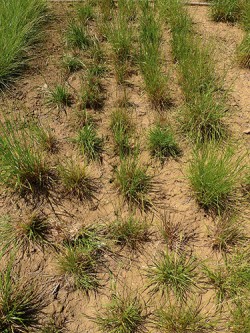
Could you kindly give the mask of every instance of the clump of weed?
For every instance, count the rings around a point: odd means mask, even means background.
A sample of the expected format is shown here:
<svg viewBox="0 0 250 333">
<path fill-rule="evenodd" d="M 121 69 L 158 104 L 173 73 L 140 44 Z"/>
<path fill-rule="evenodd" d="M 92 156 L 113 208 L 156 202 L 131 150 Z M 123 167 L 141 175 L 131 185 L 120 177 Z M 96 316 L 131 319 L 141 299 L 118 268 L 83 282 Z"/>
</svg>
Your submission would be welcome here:
<svg viewBox="0 0 250 333">
<path fill-rule="evenodd" d="M 68 47 L 73 48 L 77 48 L 81 50 L 85 50 L 89 49 L 92 44 L 92 41 L 90 36 L 86 28 L 82 24 L 75 22 L 77 21 L 72 20 L 69 24 L 66 33 L 66 42 Z"/>
<path fill-rule="evenodd" d="M 59 108 L 61 108 L 65 106 L 70 106 L 72 101 L 72 100 L 71 96 L 66 87 L 67 86 L 62 85 L 58 84 L 60 85 L 56 85 L 54 89 L 50 89 L 47 101 L 49 105 L 54 105 Z"/>
<path fill-rule="evenodd" d="M 13 219 L 9 216 L 5 216 L 1 217 L 0 222 L 0 237 L 2 242 L 1 246 L 3 253 L 7 252 L 14 247 L 16 248 L 20 248 L 24 251 L 32 246 L 37 246 L 42 247 L 50 242 L 50 232 L 51 228 L 49 223 L 45 216 L 38 213 L 34 213 L 24 219 Z"/>
<path fill-rule="evenodd" d="M 243 1 L 239 0 L 213 0 L 212 3 L 211 11 L 212 17 L 215 21 L 228 22 L 235 22 L 239 20 L 242 14 L 242 9 Z"/>
<path fill-rule="evenodd" d="M 101 285 L 99 277 L 98 279 L 98 274 L 101 270 L 104 264 L 104 254 L 108 249 L 107 242 L 100 229 L 93 227 L 85 227 L 80 234 L 75 240 L 67 242 L 59 255 L 58 262 L 60 271 L 68 277 L 72 282 L 73 287 L 78 288 L 86 292 L 87 294 L 91 291 L 96 291 Z"/>
<path fill-rule="evenodd" d="M 24 128 L 16 130 L 16 124 L 12 121 L 7 120 L 0 123 L 0 132 L 1 130 L 0 139 L 0 183 L 15 190 L 18 190 L 22 192 L 33 192 L 39 189 L 45 188 L 52 181 L 51 173 L 46 162 L 43 154 L 36 147 L 32 139 L 32 135 L 28 130 Z"/>
<path fill-rule="evenodd" d="M 85 67 L 84 66 L 84 65 L 80 58 L 76 57 L 78 56 L 70 55 L 65 55 L 63 58 L 62 63 L 64 68 L 70 73 L 76 72 L 77 71 Z"/>
<path fill-rule="evenodd" d="M 119 245 L 123 247 L 127 247 L 132 250 L 136 250 L 140 248 L 144 243 L 149 241 L 151 235 L 147 221 L 143 221 L 131 215 L 124 218 L 118 216 L 113 222 L 109 225 L 108 230 L 109 237 L 115 241 Z"/>
<path fill-rule="evenodd" d="M 166 295 L 174 294 L 178 300 L 186 301 L 188 294 L 194 291 L 197 287 L 197 282 L 199 275 L 198 271 L 199 263 L 196 257 L 190 254 L 171 252 L 166 251 L 161 253 L 159 257 L 153 261 L 153 264 L 149 266 L 147 272 L 147 276 L 149 280 L 149 287 L 152 293 L 160 292 L 162 295 Z"/>
<path fill-rule="evenodd" d="M 120 294 L 116 291 L 117 292 L 112 293 L 110 302 L 101 309 L 92 320 L 96 323 L 98 327 L 100 332 L 111 333 L 126 333 L 147 332 L 145 327 L 147 316 L 148 316 L 140 299 L 139 295 L 132 295 L 132 293 Z"/>
<path fill-rule="evenodd" d="M 212 145 L 208 145 L 201 150 L 194 151 L 193 159 L 190 164 L 188 176 L 195 195 L 198 202 L 200 204 L 205 208 L 214 210 L 218 213 L 223 211 L 231 206 L 234 192 L 243 169 L 242 162 L 242 157 L 235 159 L 233 148 L 227 147 L 223 152 L 218 146 Z"/>
<path fill-rule="evenodd" d="M 130 159 L 125 159 L 121 161 L 121 165 L 117 168 L 116 173 L 116 183 L 120 191 L 128 202 L 132 204 L 136 204 L 143 208 L 147 208 L 152 204 L 148 195 L 153 189 L 153 185 L 152 176 L 148 174 L 147 167 L 144 167 L 139 164 L 136 158 L 128 158 Z"/>
<path fill-rule="evenodd" d="M 98 109 L 102 108 L 102 107 L 104 103 L 104 99 L 103 88 L 100 80 L 99 73 L 92 69 L 89 69 L 85 80 L 83 83 L 82 90 L 82 104 L 83 108 L 89 108 Z"/>
<path fill-rule="evenodd" d="M 110 127 L 112 131 L 115 143 L 116 148 L 115 146 L 116 151 L 119 155 L 121 158 L 126 156 L 127 155 L 131 152 L 131 138 L 134 127 L 131 118 L 128 113 L 127 110 L 123 109 L 117 109 L 112 112 L 111 116 Z"/>
<path fill-rule="evenodd" d="M 185 217 L 183 217 L 180 221 L 178 215 L 173 214 L 165 212 L 161 216 L 160 223 L 161 221 L 160 230 L 162 236 L 168 247 L 171 251 L 173 250 L 178 251 L 182 251 L 188 246 L 197 239 L 197 227 L 191 227 L 188 223 L 184 221 Z"/>
<path fill-rule="evenodd" d="M 185 333 L 189 332 L 196 333 L 202 333 L 213 332 L 216 330 L 217 322 L 214 315 L 204 312 L 203 308 L 200 302 L 193 301 L 193 303 L 189 304 L 182 304 L 176 303 L 172 304 L 168 304 L 164 307 L 156 311 L 154 321 L 154 326 L 162 331 L 170 333 Z"/>
<path fill-rule="evenodd" d="M 217 302 L 220 304 L 231 299 L 232 300 L 236 299 L 240 297 L 245 296 L 250 290 L 250 283 L 249 285 L 250 278 L 249 251 L 245 251 L 244 253 L 235 253 L 228 259 L 227 257 L 222 260 L 224 261 L 215 268 L 213 268 L 206 266 L 204 268 L 204 272 L 207 278 L 207 282 L 210 287 L 215 291 Z"/>
<path fill-rule="evenodd" d="M 150 129 L 148 137 L 148 143 L 149 149 L 152 155 L 158 158 L 163 161 L 165 158 L 170 156 L 175 157 L 179 155 L 180 155 L 180 149 L 177 144 L 174 137 L 172 130 L 167 126 L 163 126 L 159 124 L 157 124 L 152 128 Z"/>
<path fill-rule="evenodd" d="M 15 332 L 27 332 L 31 329 L 38 329 L 40 326 L 38 318 L 44 305 L 43 296 L 39 291 L 36 284 L 31 281 L 25 281 L 14 273 L 10 264 L 6 269 L 2 270 L 0 274 L 0 302 L 1 306 L 0 317 L 0 328 L 2 332 L 10 333 Z"/>
<path fill-rule="evenodd" d="M 213 229 L 209 231 L 209 235 L 211 244 L 213 249 L 218 251 L 229 252 L 231 251 L 233 247 L 245 245 L 248 239 L 245 232 L 243 225 L 239 222 L 237 218 L 233 217 L 222 216 L 218 218 L 215 222 Z"/>
<path fill-rule="evenodd" d="M 85 164 L 78 163 L 71 159 L 67 164 L 61 165 L 59 167 L 59 173 L 60 179 L 67 193 L 75 195 L 81 199 L 92 199 L 94 193 L 97 189 L 97 185 L 96 180 L 89 175 Z"/>
<path fill-rule="evenodd" d="M 90 160 L 100 160 L 101 158 L 101 154 L 103 150 L 103 138 L 99 137 L 93 123 L 89 123 L 82 127 L 83 128 L 79 131 L 77 136 L 75 140 L 74 140 L 78 145 L 84 155 Z"/>
</svg>

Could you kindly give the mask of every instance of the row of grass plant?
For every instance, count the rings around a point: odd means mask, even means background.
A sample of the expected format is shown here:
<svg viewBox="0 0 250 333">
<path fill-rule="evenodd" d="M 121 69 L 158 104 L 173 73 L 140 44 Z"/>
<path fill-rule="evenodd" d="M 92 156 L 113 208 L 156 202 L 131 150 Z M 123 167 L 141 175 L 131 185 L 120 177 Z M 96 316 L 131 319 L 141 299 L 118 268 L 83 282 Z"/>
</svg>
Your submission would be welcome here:
<svg viewBox="0 0 250 333">
<path fill-rule="evenodd" d="M 46 1 L 42 0 L 22 0 L 18 1 L 12 0 L 3 0 L 0 4 L 0 19 L 1 23 L 0 32 L 0 47 L 1 51 L 0 58 L 0 86 L 3 87 L 15 78 L 21 71 L 31 57 L 31 49 L 41 36 L 41 28 L 47 18 L 47 8 Z"/>
<path fill-rule="evenodd" d="M 139 3 L 141 12 L 139 24 L 139 58 L 138 56 L 139 67 L 144 81 L 145 91 L 146 91 L 150 101 L 156 108 L 160 108 L 165 107 L 170 104 L 170 97 L 168 85 L 168 79 L 167 75 L 163 73 L 162 56 L 161 46 L 162 42 L 162 25 L 159 13 L 156 6 L 148 1 L 143 1 Z"/>
<path fill-rule="evenodd" d="M 245 35 L 241 43 L 238 47 L 237 52 L 237 56 L 240 64 L 244 67 L 250 68 L 250 3 L 247 1 L 245 4 L 243 11 L 242 19 L 242 23 L 243 27 L 245 30 Z"/>
</svg>

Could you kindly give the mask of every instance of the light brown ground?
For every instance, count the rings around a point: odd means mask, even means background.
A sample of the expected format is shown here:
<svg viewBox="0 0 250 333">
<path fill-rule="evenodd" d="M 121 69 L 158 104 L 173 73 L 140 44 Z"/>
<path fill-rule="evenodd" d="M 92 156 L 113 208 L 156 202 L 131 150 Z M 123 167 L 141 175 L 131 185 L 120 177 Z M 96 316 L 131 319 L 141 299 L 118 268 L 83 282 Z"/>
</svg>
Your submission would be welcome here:
<svg viewBox="0 0 250 333">
<path fill-rule="evenodd" d="M 182 103 L 183 98 L 179 86 L 175 66 L 171 59 L 169 42 L 170 36 L 166 28 L 163 46 L 167 70 L 170 76 L 170 89 L 175 105 L 169 112 L 168 117 L 176 131 L 178 140 L 183 151 L 183 156 L 177 160 L 170 160 L 163 166 L 150 159 L 146 150 L 145 137 L 146 131 L 157 115 L 148 102 L 144 92 L 142 79 L 137 73 L 128 80 L 131 84 L 128 90 L 130 99 L 134 106 L 131 110 L 142 146 L 142 162 L 150 165 L 149 169 L 155 176 L 157 189 L 155 210 L 147 215 L 147 219 L 152 222 L 152 228 L 156 233 L 151 242 L 147 244 L 142 254 L 130 255 L 125 249 L 122 253 L 124 258 L 108 263 L 120 285 L 127 285 L 133 289 L 139 289 L 143 293 L 145 300 L 150 299 L 150 305 L 158 305 L 158 300 L 149 297 L 144 289 L 147 279 L 143 276 L 144 269 L 158 251 L 163 248 L 163 243 L 157 228 L 160 213 L 166 210 L 175 212 L 174 219 L 179 220 L 184 219 L 189 225 L 198 227 L 199 237 L 193 248 L 195 253 L 202 259 L 216 260 L 217 255 L 213 253 L 207 241 L 207 227 L 212 226 L 212 218 L 199 208 L 194 199 L 185 176 L 190 156 L 191 148 L 179 132 L 176 120 L 176 110 Z M 0 101 L 3 110 L 24 114 L 31 118 L 38 118 L 43 124 L 52 128 L 59 142 L 59 151 L 56 156 L 50 157 L 54 161 L 62 161 L 78 151 L 68 139 L 74 137 L 76 131 L 71 127 L 73 109 L 77 107 L 77 96 L 80 92 L 80 73 L 73 74 L 67 80 L 74 89 L 75 103 L 63 113 L 48 106 L 44 101 L 45 85 L 52 87 L 63 80 L 60 62 L 65 49 L 64 42 L 64 30 L 66 26 L 68 10 L 72 10 L 72 5 L 62 3 L 51 6 L 55 16 L 47 28 L 44 44 L 36 49 L 36 55 L 29 69 Z M 83 202 L 70 198 L 59 198 L 57 193 L 35 205 L 32 201 L 28 202 L 17 195 L 2 194 L 0 198 L 0 213 L 23 217 L 29 211 L 38 209 L 47 214 L 53 228 L 53 240 L 59 241 L 67 234 L 75 235 L 81 226 L 96 223 L 107 223 L 113 220 L 115 210 L 120 209 L 124 213 L 128 210 L 110 180 L 113 176 L 113 168 L 118 161 L 113 153 L 112 140 L 109 128 L 109 116 L 120 94 L 112 70 L 103 81 L 107 95 L 104 109 L 100 112 L 90 111 L 98 121 L 98 130 L 106 139 L 103 165 L 95 164 L 91 165 L 91 173 L 100 178 L 100 190 L 94 203 Z M 235 48 L 240 43 L 243 33 L 239 27 L 211 22 L 206 7 L 190 7 L 189 11 L 199 31 L 205 42 L 212 40 L 215 47 L 215 54 L 218 64 L 218 71 L 221 75 L 226 69 L 225 87 L 233 87 L 229 98 L 231 106 L 228 122 L 235 138 L 239 139 L 240 144 L 249 148 L 249 137 L 242 132 L 250 126 L 250 101 L 249 97 L 250 79 L 250 72 L 237 66 L 234 61 Z M 95 327 L 85 315 L 92 315 L 110 294 L 111 280 L 105 282 L 105 287 L 95 297 L 91 295 L 89 299 L 81 291 L 72 291 L 67 282 L 57 274 L 56 252 L 47 247 L 44 253 L 36 249 L 19 261 L 21 274 L 36 276 L 45 286 L 50 303 L 45 310 L 48 317 L 55 315 L 66 320 L 67 332 L 78 333 L 93 333 L 97 331 Z M 52 291 L 60 284 L 57 299 L 53 298 Z"/>
</svg>

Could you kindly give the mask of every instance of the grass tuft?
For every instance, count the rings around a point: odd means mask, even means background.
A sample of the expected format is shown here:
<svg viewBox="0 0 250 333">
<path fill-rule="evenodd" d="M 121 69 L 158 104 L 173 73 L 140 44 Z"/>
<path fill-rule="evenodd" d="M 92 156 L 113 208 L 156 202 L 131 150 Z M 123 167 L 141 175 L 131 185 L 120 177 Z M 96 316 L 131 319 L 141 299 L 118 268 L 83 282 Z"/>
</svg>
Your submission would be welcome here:
<svg viewBox="0 0 250 333">
<path fill-rule="evenodd" d="M 147 331 L 145 327 L 146 320 L 147 318 L 147 314 L 138 295 L 134 296 L 129 293 L 121 295 L 117 292 L 112 294 L 110 302 L 101 309 L 92 320 L 96 323 L 98 327 L 100 332 L 107 333 L 142 333 Z"/>
<path fill-rule="evenodd" d="M 5 186 L 23 192 L 34 192 L 39 189 L 46 188 L 51 181 L 51 172 L 46 164 L 44 156 L 37 148 L 33 141 L 32 134 L 25 129 L 16 130 L 16 124 L 12 121 L 6 120 L 5 123 L 0 122 L 0 169 L 0 183 Z"/>
<path fill-rule="evenodd" d="M 67 89 L 64 85 L 56 85 L 54 89 L 52 89 L 49 91 L 49 95 L 47 99 L 47 101 L 49 105 L 53 105 L 59 108 L 61 108 L 65 106 L 70 106 L 72 101 L 71 96 Z"/>
<path fill-rule="evenodd" d="M 5 333 L 24 332 L 30 331 L 31 329 L 36 330 L 40 327 L 38 319 L 42 309 L 44 306 L 43 295 L 39 294 L 37 287 L 32 281 L 23 281 L 20 277 L 13 273 L 13 269 L 9 265 L 6 269 L 1 271 L 0 276 L 0 302 L 1 306 L 0 317 L 0 330 Z"/>
<path fill-rule="evenodd" d="M 93 226 L 84 228 L 80 234 L 75 240 L 67 242 L 58 258 L 58 263 L 60 271 L 68 277 L 74 288 L 78 288 L 86 292 L 87 294 L 91 291 L 96 291 L 101 285 L 99 277 L 98 279 L 98 274 L 101 270 L 104 264 L 104 254 L 108 249 L 106 240 L 98 228 Z"/>
<path fill-rule="evenodd" d="M 90 123 L 85 125 L 84 125 L 80 131 L 79 131 L 76 139 L 74 140 L 78 145 L 83 154 L 90 160 L 100 160 L 103 149 L 103 139 L 99 137 L 93 124 L 94 123 Z"/>
<path fill-rule="evenodd" d="M 228 147 L 222 152 L 220 148 L 213 144 L 203 147 L 202 151 L 195 151 L 189 169 L 189 179 L 198 203 L 206 209 L 211 209 L 218 213 L 219 213 L 231 207 L 233 202 L 234 192 L 237 186 L 238 181 L 243 169 L 242 162 L 242 157 L 235 159 L 234 152 L 231 147 Z"/>
<path fill-rule="evenodd" d="M 199 333 L 216 332 L 216 327 L 217 321 L 213 316 L 208 313 L 205 313 L 199 301 L 198 303 L 194 303 L 185 305 L 177 303 L 178 304 L 168 304 L 167 306 L 156 311 L 154 321 L 154 326 L 162 332 L 175 333 L 185 333 L 190 332 L 195 333 Z"/>
<path fill-rule="evenodd" d="M 212 3 L 211 11 L 212 17 L 215 21 L 226 22 L 231 22 L 233 23 L 237 21 L 241 18 L 243 1 L 239 0 L 213 0 Z"/>
<path fill-rule="evenodd" d="M 121 159 L 130 153 L 132 148 L 131 145 L 131 138 L 134 127 L 134 126 L 131 118 L 126 109 L 117 109 L 112 112 L 111 116 L 110 127 L 114 138 L 115 144 L 115 150 L 119 155 Z"/>
<path fill-rule="evenodd" d="M 84 65 L 80 58 L 76 57 L 78 56 L 70 55 L 65 55 L 63 58 L 62 64 L 65 69 L 70 73 L 72 73 L 82 69 L 83 67 L 84 69 Z"/>
<path fill-rule="evenodd" d="M 39 40 L 41 28 L 47 19 L 47 5 L 45 1 L 41 0 L 26 0 L 18 1 L 14 0 L 4 1 L 6 0 L 0 2 L 0 20 L 1 24 L 0 31 L 0 89 L 5 86 L 18 75 L 20 75 L 22 70 L 29 60 L 31 47 Z"/>
<path fill-rule="evenodd" d="M 138 204 L 141 208 L 145 209 L 151 207 L 151 202 L 148 194 L 152 191 L 153 187 L 152 177 L 147 173 L 147 167 L 141 166 L 135 158 L 131 159 L 126 159 L 121 161 L 121 165 L 116 171 L 116 183 L 121 193 L 128 202 L 132 204 Z"/>
<path fill-rule="evenodd" d="M 163 295 L 167 295 L 168 296 L 172 294 L 178 299 L 176 300 L 186 301 L 188 294 L 192 293 L 197 287 L 197 280 L 199 276 L 198 270 L 199 266 L 199 262 L 194 256 L 182 253 L 180 255 L 176 252 L 167 252 L 161 252 L 159 258 L 154 261 L 153 264 L 149 266 L 147 272 L 147 276 L 149 280 L 149 287 L 151 292 L 154 293 L 159 292 Z"/>
<path fill-rule="evenodd" d="M 150 129 L 148 137 L 148 143 L 149 149 L 152 155 L 158 158 L 162 161 L 169 156 L 176 157 L 180 155 L 180 149 L 177 144 L 174 137 L 172 130 L 167 126 L 163 126 L 159 124 L 156 125 Z"/>
<path fill-rule="evenodd" d="M 85 50 L 89 49 L 92 44 L 92 41 L 90 37 L 86 28 L 82 25 L 73 20 L 69 23 L 66 33 L 66 40 L 67 46 L 74 49 L 76 48 L 81 50 Z"/>
<path fill-rule="evenodd" d="M 127 247 L 131 250 L 137 250 L 141 248 L 146 242 L 150 241 L 151 235 L 149 229 L 149 225 L 147 221 L 143 221 L 131 215 L 125 218 L 118 217 L 109 225 L 108 229 L 108 233 L 109 237 L 115 241 L 115 243 L 123 247 Z"/>
<path fill-rule="evenodd" d="M 74 195 L 78 197 L 82 200 L 83 199 L 93 199 L 94 193 L 97 189 L 97 185 L 96 180 L 89 176 L 86 165 L 78 163 L 72 160 L 71 160 L 66 164 L 59 166 L 59 173 L 60 179 L 67 193 Z"/>
</svg>

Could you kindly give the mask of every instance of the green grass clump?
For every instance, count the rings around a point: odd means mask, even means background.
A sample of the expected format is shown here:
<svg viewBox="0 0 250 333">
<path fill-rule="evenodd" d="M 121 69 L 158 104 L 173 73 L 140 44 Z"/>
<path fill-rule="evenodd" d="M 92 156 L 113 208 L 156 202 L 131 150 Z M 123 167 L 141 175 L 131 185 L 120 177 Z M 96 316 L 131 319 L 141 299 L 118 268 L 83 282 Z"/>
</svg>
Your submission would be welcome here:
<svg viewBox="0 0 250 333">
<path fill-rule="evenodd" d="M 87 75 L 83 83 L 82 90 L 82 107 L 85 108 L 100 109 L 103 107 L 105 96 L 104 98 L 103 89 L 100 79 L 100 76 L 103 72 L 99 70 L 103 68 L 102 67 L 96 66 L 88 69 Z"/>
<path fill-rule="evenodd" d="M 84 155 L 90 160 L 100 160 L 103 149 L 103 140 L 102 138 L 98 136 L 97 132 L 93 124 L 92 123 L 84 125 L 80 131 L 79 131 L 76 139 L 74 140 L 78 145 Z"/>
<path fill-rule="evenodd" d="M 193 141 L 199 143 L 203 143 L 208 141 L 215 140 L 219 141 L 226 137 L 226 128 L 223 122 L 223 118 L 225 118 L 226 114 L 227 107 L 224 102 L 224 100 L 220 98 L 216 99 L 212 91 L 207 92 L 202 94 L 196 94 L 192 101 L 186 103 L 186 105 L 181 111 L 180 118 L 182 130 L 190 136 Z"/>
<path fill-rule="evenodd" d="M 200 150 L 195 151 L 189 167 L 188 177 L 198 203 L 206 209 L 211 209 L 218 213 L 219 213 L 231 207 L 233 202 L 233 198 L 235 198 L 235 190 L 243 169 L 242 162 L 242 158 L 235 158 L 233 149 L 230 147 L 226 147 L 223 152 L 217 145 L 208 145 Z"/>
<path fill-rule="evenodd" d="M 57 151 L 57 140 L 53 132 L 50 128 L 45 127 L 41 124 L 31 124 L 30 129 L 31 133 L 34 137 L 35 142 L 36 141 L 38 145 L 43 151 L 53 153 Z"/>
<path fill-rule="evenodd" d="M 157 124 L 152 128 L 150 129 L 148 137 L 148 143 L 149 149 L 152 155 L 160 159 L 160 160 L 164 160 L 165 158 L 170 156 L 175 157 L 179 155 L 180 155 L 180 149 L 177 144 L 174 137 L 172 130 L 167 126 L 163 126 L 159 124 Z"/>
<path fill-rule="evenodd" d="M 208 314 L 204 312 L 200 302 L 196 303 L 186 304 L 168 304 L 164 307 L 156 311 L 154 321 L 154 326 L 162 332 L 175 333 L 185 333 L 189 332 L 196 333 L 200 333 L 215 332 L 217 322 L 213 316 Z"/>
<path fill-rule="evenodd" d="M 16 248 L 20 248 L 24 251 L 33 246 L 43 247 L 44 245 L 49 243 L 49 239 L 51 227 L 46 218 L 40 214 L 34 213 L 24 219 L 18 220 L 16 219 L 12 219 L 8 216 L 4 216 L 0 218 L 0 232 L 1 246 L 3 253 L 7 252 L 14 247 Z"/>
<path fill-rule="evenodd" d="M 129 154 L 130 153 L 132 148 L 131 145 L 131 137 L 133 132 L 134 126 L 132 122 L 132 120 L 126 109 L 117 109 L 112 112 L 111 116 L 110 127 L 114 138 L 115 144 L 115 150 L 119 155 L 122 158 Z"/>
<path fill-rule="evenodd" d="M 26 64 L 30 56 L 29 52 L 33 44 L 34 44 L 39 40 L 41 27 L 45 22 L 47 18 L 47 5 L 45 1 L 41 0 L 22 0 L 18 1 L 12 0 L 2 0 L 0 4 L 0 20 L 1 24 L 0 31 L 0 47 L 1 51 L 0 58 L 0 88 L 6 85 L 18 75 Z"/>
<path fill-rule="evenodd" d="M 0 302 L 1 306 L 0 317 L 0 330 L 5 333 L 24 332 L 29 332 L 31 329 L 36 330 L 40 327 L 39 322 L 39 316 L 43 307 L 44 307 L 43 295 L 39 294 L 37 287 L 32 281 L 24 281 L 14 273 L 10 265 L 0 273 Z"/>
<path fill-rule="evenodd" d="M 152 177 L 148 174 L 147 167 L 141 166 L 135 158 L 131 159 L 121 160 L 121 164 L 116 171 L 116 183 L 121 193 L 128 202 L 132 204 L 136 204 L 143 208 L 147 208 L 152 204 L 148 195 L 152 191 L 153 187 Z"/>
<path fill-rule="evenodd" d="M 167 82 L 167 77 L 162 71 L 162 64 L 160 47 L 161 41 L 161 21 L 157 15 L 154 11 L 150 6 L 146 6 L 143 10 L 141 15 L 140 24 L 140 35 L 139 39 L 140 47 L 140 51 L 138 59 L 139 65 L 144 81 L 145 89 L 152 104 L 157 108 L 162 108 L 170 103 L 170 99 L 168 91 Z"/>
<path fill-rule="evenodd" d="M 77 71 L 83 68 L 84 66 L 83 62 L 76 56 L 70 55 L 64 55 L 62 63 L 64 68 L 70 73 L 76 72 Z"/>
<path fill-rule="evenodd" d="M 237 301 L 235 305 L 230 312 L 230 319 L 228 325 L 230 332 L 235 333 L 246 333 L 250 332 L 250 315 L 249 317 L 250 309 L 249 303 L 247 297 L 245 300 L 241 301 L 242 302 Z"/>
<path fill-rule="evenodd" d="M 206 266 L 204 268 L 204 273 L 207 278 L 207 282 L 211 289 L 215 290 L 216 299 L 219 304 L 221 304 L 226 301 L 233 300 L 249 295 L 250 289 L 250 275 L 249 254 L 249 250 L 247 250 L 242 253 L 235 253 L 229 258 L 225 257 L 223 262 L 218 265 L 214 268 Z"/>
<path fill-rule="evenodd" d="M 86 292 L 87 294 L 91 291 L 96 291 L 101 285 L 99 277 L 98 279 L 98 274 L 101 270 L 104 264 L 104 254 L 107 249 L 107 243 L 97 227 L 86 227 L 75 240 L 67 242 L 58 258 L 58 264 L 61 273 L 66 275 L 72 282 L 73 287 L 78 288 Z"/>
<path fill-rule="evenodd" d="M 94 10 L 92 5 L 88 3 L 84 4 L 78 4 L 76 7 L 77 16 L 80 22 L 85 25 L 90 21 L 95 19 L 95 15 Z"/>
<path fill-rule="evenodd" d="M 173 294 L 179 300 L 186 301 L 188 294 L 194 291 L 197 287 L 197 280 L 199 275 L 198 271 L 199 263 L 197 259 L 194 256 L 183 253 L 179 254 L 176 252 L 170 252 L 161 252 L 159 258 L 153 262 L 153 264 L 149 266 L 147 272 L 147 276 L 149 280 L 149 287 L 152 293 L 160 292 L 163 295 L 169 295 Z"/>
<path fill-rule="evenodd" d="M 97 190 L 97 186 L 96 182 L 93 178 L 89 176 L 86 165 L 78 163 L 72 160 L 71 160 L 66 164 L 59 166 L 59 176 L 62 183 L 67 193 L 74 195 L 82 199 L 89 199 L 93 198 L 93 193 Z"/>
<path fill-rule="evenodd" d="M 67 46 L 74 49 L 76 48 L 81 50 L 85 50 L 89 49 L 92 44 L 92 41 L 90 36 L 86 28 L 82 24 L 75 22 L 77 21 L 72 20 L 69 24 L 66 33 L 66 40 Z"/>
<path fill-rule="evenodd" d="M 250 28 L 249 30 L 246 34 L 243 40 L 239 46 L 237 50 L 237 56 L 239 64 L 243 67 L 250 68 Z"/>
<path fill-rule="evenodd" d="M 139 296 L 134 296 L 131 294 L 120 295 L 117 292 L 112 294 L 110 302 L 98 312 L 93 320 L 97 325 L 100 332 L 107 333 L 142 333 L 147 331 L 145 326 L 147 315 L 141 302 Z"/>
<path fill-rule="evenodd" d="M 119 245 L 123 247 L 127 247 L 132 250 L 138 250 L 142 245 L 150 240 L 149 224 L 145 221 L 141 221 L 141 220 L 131 215 L 125 218 L 118 217 L 109 225 L 108 230 L 109 237 L 115 241 Z"/>
<path fill-rule="evenodd" d="M 215 21 L 228 22 L 232 22 L 232 23 L 237 21 L 241 18 L 243 6 L 244 1 L 240 0 L 213 0 L 212 2 L 211 11 L 212 17 Z"/>
<path fill-rule="evenodd" d="M 54 89 L 52 89 L 49 91 L 49 95 L 47 99 L 49 105 L 53 105 L 59 108 L 61 108 L 65 106 L 70 106 L 72 101 L 71 96 L 67 89 L 64 85 L 59 85 L 56 85 Z"/>
<path fill-rule="evenodd" d="M 24 128 L 17 130 L 13 121 L 6 120 L 5 123 L 1 122 L 0 123 L 0 183 L 5 186 L 22 192 L 34 192 L 37 190 L 45 189 L 52 180 L 51 173 L 43 155 L 37 148 L 33 140 L 32 135 L 29 131 Z"/>
</svg>

